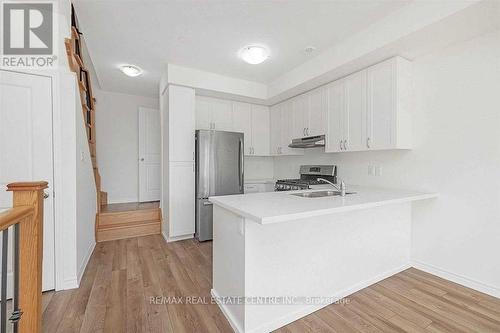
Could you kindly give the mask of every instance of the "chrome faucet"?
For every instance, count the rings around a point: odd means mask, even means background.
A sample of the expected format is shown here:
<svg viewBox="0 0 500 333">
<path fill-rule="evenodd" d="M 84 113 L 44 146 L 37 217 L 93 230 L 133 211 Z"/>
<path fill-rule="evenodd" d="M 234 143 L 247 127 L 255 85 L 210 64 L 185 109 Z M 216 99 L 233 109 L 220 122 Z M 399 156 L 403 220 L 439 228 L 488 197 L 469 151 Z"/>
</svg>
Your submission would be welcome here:
<svg viewBox="0 0 500 333">
<path fill-rule="evenodd" d="M 318 182 L 323 181 L 329 184 L 339 191 L 341 196 L 343 197 L 346 196 L 346 186 L 343 180 L 341 180 L 340 185 L 335 184 L 331 182 L 326 179 L 322 178 L 317 178 L 317 180 Z"/>
</svg>

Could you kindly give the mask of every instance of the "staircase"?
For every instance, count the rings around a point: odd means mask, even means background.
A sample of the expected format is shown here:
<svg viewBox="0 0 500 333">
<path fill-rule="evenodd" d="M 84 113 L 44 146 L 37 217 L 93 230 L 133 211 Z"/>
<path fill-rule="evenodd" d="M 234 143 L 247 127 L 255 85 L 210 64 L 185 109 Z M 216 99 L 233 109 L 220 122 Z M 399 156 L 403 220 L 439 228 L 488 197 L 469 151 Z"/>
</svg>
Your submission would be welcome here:
<svg viewBox="0 0 500 333">
<path fill-rule="evenodd" d="M 97 164 L 96 147 L 95 107 L 96 101 L 93 95 L 90 74 L 82 60 L 82 34 L 79 30 L 76 15 L 72 6 L 72 37 L 65 40 L 66 52 L 70 69 L 77 74 L 77 80 L 80 94 L 80 98 L 92 163 L 97 194 L 97 204 L 98 210 L 96 215 L 95 230 L 96 241 L 100 242 L 161 233 L 161 212 L 158 203 L 147 203 L 143 204 L 137 203 L 113 204 L 107 205 L 107 193 L 101 190 L 101 178 Z"/>
<path fill-rule="evenodd" d="M 144 204 L 134 203 L 127 203 L 123 204 L 117 204 L 103 205 L 97 219 L 96 238 L 97 242 L 129 238 L 161 233 L 161 210 L 158 206 L 158 203 L 148 203 Z"/>
<path fill-rule="evenodd" d="M 101 205 L 106 203 L 107 199 L 106 192 L 101 191 L 101 179 L 97 165 L 96 146 L 95 108 L 96 100 L 93 95 L 90 74 L 85 65 L 82 59 L 82 52 L 81 33 L 78 28 L 76 15 L 72 5 L 72 37 L 65 40 L 65 45 L 70 69 L 77 74 L 77 78 L 80 94 L 80 98 L 87 136 L 94 174 L 97 196 L 96 200 L 99 213 Z"/>
</svg>

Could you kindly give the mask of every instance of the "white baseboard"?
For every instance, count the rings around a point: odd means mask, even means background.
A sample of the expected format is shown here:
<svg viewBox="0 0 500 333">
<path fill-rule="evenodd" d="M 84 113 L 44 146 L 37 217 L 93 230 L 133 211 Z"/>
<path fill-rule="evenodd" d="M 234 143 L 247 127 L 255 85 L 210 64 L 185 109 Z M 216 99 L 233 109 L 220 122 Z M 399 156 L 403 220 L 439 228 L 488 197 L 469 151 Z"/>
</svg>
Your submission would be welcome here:
<svg viewBox="0 0 500 333">
<path fill-rule="evenodd" d="M 167 243 L 184 240 L 190 239 L 194 238 L 194 234 L 182 235 L 183 236 L 170 237 L 165 234 L 166 233 L 162 231 L 162 235 L 165 240 Z"/>
<path fill-rule="evenodd" d="M 89 248 L 78 270 L 77 281 L 77 283 L 78 287 L 82 278 L 88 263 L 95 248 L 96 244 L 96 242 L 94 241 Z"/>
<path fill-rule="evenodd" d="M 500 288 L 495 287 L 475 280 L 470 278 L 465 277 L 436 267 L 432 265 L 417 261 L 413 260 L 411 265 L 415 268 L 453 282 L 497 298 L 500 298 Z"/>
<path fill-rule="evenodd" d="M 328 298 L 332 300 L 332 302 L 327 304 L 311 305 L 305 307 L 298 311 L 283 316 L 250 331 L 250 333 L 269 332 L 273 331 L 290 323 L 317 311 L 331 304 L 356 292 L 378 282 L 407 269 L 411 267 L 410 263 L 404 265 L 378 275 L 368 280 L 356 284 L 351 287 L 336 293 Z M 212 289 L 211 293 L 219 307 L 235 332 L 240 333 L 246 332 L 234 318 L 229 310 L 223 304 L 218 301 L 220 297 L 216 290 Z"/>
<path fill-rule="evenodd" d="M 74 289 L 79 287 L 77 276 L 76 278 L 76 276 L 73 278 L 65 279 L 62 283 L 56 290 L 56 291 Z"/>
</svg>

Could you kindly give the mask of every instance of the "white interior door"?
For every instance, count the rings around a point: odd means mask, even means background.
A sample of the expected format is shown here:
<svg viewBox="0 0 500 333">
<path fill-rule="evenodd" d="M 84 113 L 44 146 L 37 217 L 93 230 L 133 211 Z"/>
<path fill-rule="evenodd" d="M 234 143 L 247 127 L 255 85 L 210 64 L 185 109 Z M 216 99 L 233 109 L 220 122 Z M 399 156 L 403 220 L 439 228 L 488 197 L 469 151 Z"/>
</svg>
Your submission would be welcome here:
<svg viewBox="0 0 500 333">
<path fill-rule="evenodd" d="M 160 200 L 161 170 L 161 149 L 160 126 L 160 117 L 159 110 L 142 107 L 139 108 L 139 202 L 156 201 Z"/>
<path fill-rule="evenodd" d="M 54 232 L 53 177 L 52 106 L 51 91 L 51 78 L 42 76 L 18 73 L 0 70 L 0 207 L 12 207 L 12 192 L 5 192 L 5 185 L 11 182 L 22 181 L 48 181 L 50 187 L 44 191 L 49 195 L 44 201 L 43 262 L 43 275 L 42 286 L 43 290 L 50 290 L 55 288 Z M 7 272 L 12 274 L 12 265 Z"/>
</svg>

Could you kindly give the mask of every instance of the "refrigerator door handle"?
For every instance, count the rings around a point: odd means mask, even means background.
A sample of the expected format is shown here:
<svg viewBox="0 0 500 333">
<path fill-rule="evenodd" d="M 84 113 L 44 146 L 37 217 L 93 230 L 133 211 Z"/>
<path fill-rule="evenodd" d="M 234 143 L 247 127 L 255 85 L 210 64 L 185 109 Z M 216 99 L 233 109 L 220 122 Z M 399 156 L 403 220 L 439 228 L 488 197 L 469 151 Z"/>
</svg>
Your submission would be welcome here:
<svg viewBox="0 0 500 333">
<path fill-rule="evenodd" d="M 238 164 L 239 172 L 239 181 L 240 191 L 243 191 L 243 149 L 243 140 L 241 139 L 239 139 L 239 152 L 238 150 L 239 156 Z"/>
</svg>

